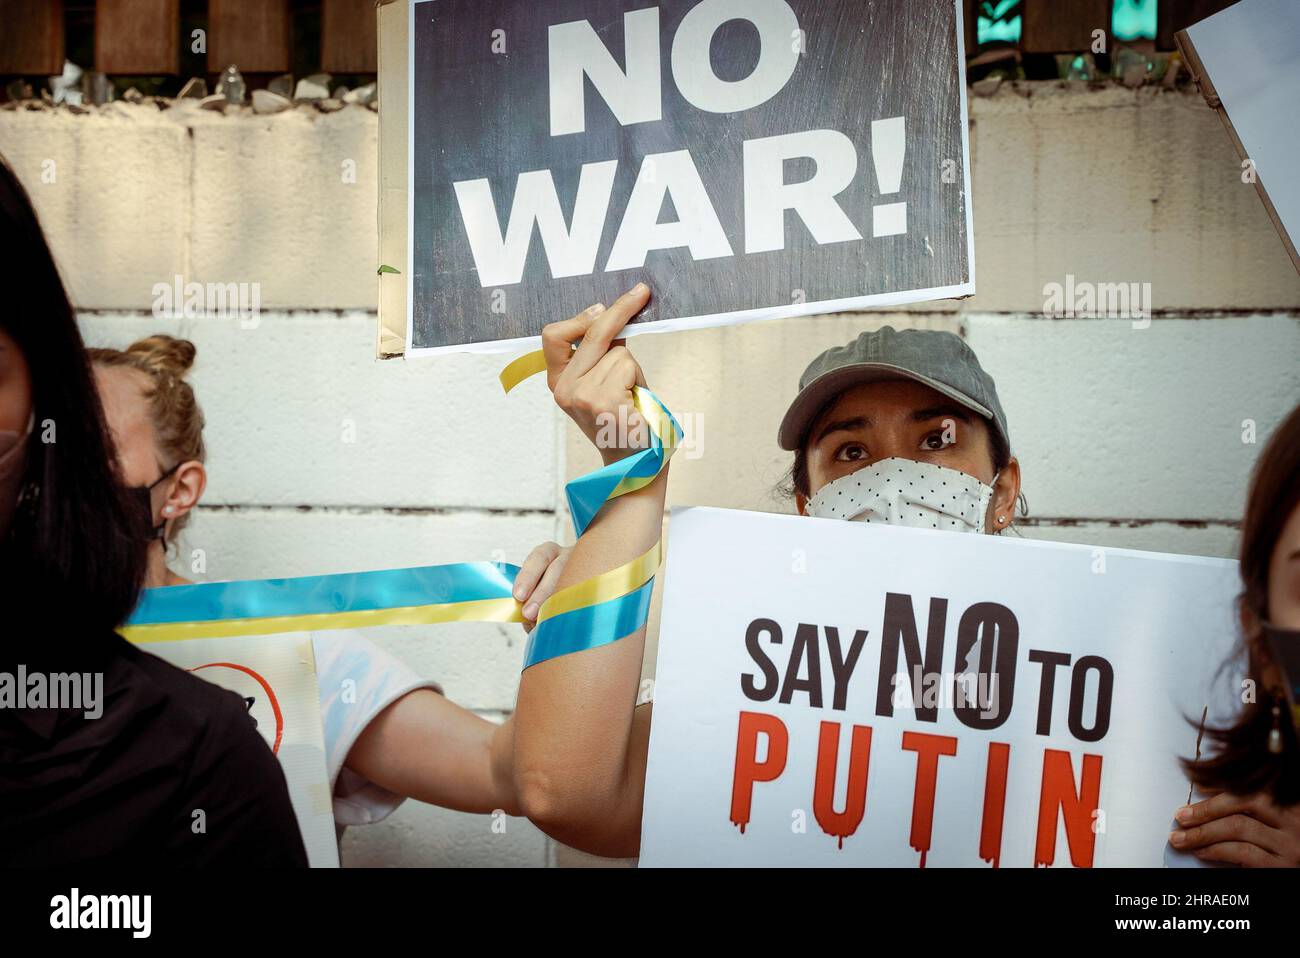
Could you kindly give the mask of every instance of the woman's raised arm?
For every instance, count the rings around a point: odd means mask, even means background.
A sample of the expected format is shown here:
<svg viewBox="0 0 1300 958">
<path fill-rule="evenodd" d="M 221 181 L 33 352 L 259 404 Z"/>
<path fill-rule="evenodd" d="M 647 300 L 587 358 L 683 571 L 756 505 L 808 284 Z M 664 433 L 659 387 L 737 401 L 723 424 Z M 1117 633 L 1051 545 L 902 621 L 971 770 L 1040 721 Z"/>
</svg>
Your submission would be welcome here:
<svg viewBox="0 0 1300 958">
<path fill-rule="evenodd" d="M 542 829 L 560 841 L 596 854 L 627 857 L 638 852 L 650 709 L 636 709 L 645 634 L 644 625 L 620 640 L 539 662 L 523 672 L 512 726 L 515 780 L 523 812 Z M 549 385 L 557 402 L 595 444 L 607 465 L 646 447 L 649 434 L 633 406 L 633 388 L 647 384 L 631 352 L 616 337 L 649 300 L 649 290 L 642 283 L 606 309 L 596 306 L 569 320 L 552 324 L 542 331 Z M 623 565 L 646 553 L 661 536 L 667 469 L 640 490 L 609 500 L 579 538 L 557 585 L 560 590 Z"/>
</svg>

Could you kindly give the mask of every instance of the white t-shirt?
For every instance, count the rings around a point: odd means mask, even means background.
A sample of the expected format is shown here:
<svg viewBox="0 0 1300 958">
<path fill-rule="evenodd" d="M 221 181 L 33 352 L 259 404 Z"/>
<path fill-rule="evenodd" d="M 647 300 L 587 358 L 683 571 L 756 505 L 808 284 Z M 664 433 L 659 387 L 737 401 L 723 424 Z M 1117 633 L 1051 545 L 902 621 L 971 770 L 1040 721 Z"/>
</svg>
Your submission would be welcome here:
<svg viewBox="0 0 1300 958">
<path fill-rule="evenodd" d="M 312 632 L 328 774 L 333 796 L 333 814 L 340 833 L 343 826 L 375 823 L 382 820 L 401 804 L 404 798 L 371 782 L 343 765 L 352 746 L 371 721 L 388 706 L 413 690 L 427 688 L 442 693 L 438 683 L 422 678 L 410 668 L 365 637 L 364 630 Z"/>
</svg>

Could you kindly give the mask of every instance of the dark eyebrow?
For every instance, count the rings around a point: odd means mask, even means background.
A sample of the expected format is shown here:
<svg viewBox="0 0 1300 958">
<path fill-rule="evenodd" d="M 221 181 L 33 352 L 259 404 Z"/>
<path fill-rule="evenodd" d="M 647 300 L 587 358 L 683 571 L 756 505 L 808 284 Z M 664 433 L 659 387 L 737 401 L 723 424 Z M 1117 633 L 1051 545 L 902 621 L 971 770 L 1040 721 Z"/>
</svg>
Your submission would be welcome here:
<svg viewBox="0 0 1300 958">
<path fill-rule="evenodd" d="M 968 423 L 972 420 L 969 415 L 963 408 L 954 404 L 947 404 L 913 411 L 911 418 L 915 422 L 923 422 L 943 416 L 953 418 Z"/>
<path fill-rule="evenodd" d="M 849 431 L 869 427 L 871 421 L 865 417 L 855 417 L 853 418 L 834 421 L 826 425 L 820 432 L 815 440 L 815 444 L 819 444 L 829 435 L 838 431 Z"/>
</svg>

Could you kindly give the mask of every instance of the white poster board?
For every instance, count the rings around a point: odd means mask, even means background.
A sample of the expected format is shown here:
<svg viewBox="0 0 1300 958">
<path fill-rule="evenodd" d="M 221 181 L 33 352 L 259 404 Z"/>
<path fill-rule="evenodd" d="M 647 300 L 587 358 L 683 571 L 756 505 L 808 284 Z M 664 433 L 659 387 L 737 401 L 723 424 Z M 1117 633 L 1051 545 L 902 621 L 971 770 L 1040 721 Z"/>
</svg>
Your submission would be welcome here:
<svg viewBox="0 0 1300 958">
<path fill-rule="evenodd" d="M 1187 28 L 1177 39 L 1204 91 L 1220 103 L 1231 135 L 1243 158 L 1243 182 L 1254 182 L 1298 271 L 1300 263 L 1296 248 L 1300 238 L 1300 178 L 1295 171 L 1300 148 L 1300 4 L 1293 0 L 1243 0 Z"/>
<path fill-rule="evenodd" d="M 642 866 L 1161 866 L 1174 810 L 1188 800 L 1189 785 L 1177 759 L 1194 754 L 1201 709 L 1213 698 L 1221 721 L 1235 677 L 1219 667 L 1233 650 L 1236 563 L 1231 561 L 705 508 L 672 511 L 643 821 Z M 910 660 L 920 667 L 915 708 Z M 968 709 L 963 688 L 977 696 Z"/>
<path fill-rule="evenodd" d="M 140 643 L 140 647 L 174 665 L 232 691 L 244 698 L 258 729 L 282 766 L 311 867 L 339 867 L 338 849 L 328 777 L 311 634 L 300 632 L 266 635 L 205 638 Z"/>
</svg>

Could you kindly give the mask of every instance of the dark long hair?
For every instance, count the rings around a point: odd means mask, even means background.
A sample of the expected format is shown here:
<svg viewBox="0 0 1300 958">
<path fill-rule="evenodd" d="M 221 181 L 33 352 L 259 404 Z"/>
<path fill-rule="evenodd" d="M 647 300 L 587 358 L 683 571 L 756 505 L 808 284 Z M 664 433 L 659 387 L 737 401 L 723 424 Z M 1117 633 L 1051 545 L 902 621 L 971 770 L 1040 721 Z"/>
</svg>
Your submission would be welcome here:
<svg viewBox="0 0 1300 958">
<path fill-rule="evenodd" d="M 1285 700 L 1275 700 L 1265 687 L 1262 672 L 1271 659 L 1258 624 L 1268 620 L 1268 576 L 1271 561 L 1285 523 L 1300 505 L 1300 407 L 1295 408 L 1273 433 L 1254 468 L 1241 531 L 1240 572 L 1244 589 L 1237 598 L 1244 628 L 1242 636 L 1249 677 L 1255 682 L 1256 701 L 1245 704 L 1235 724 L 1225 728 L 1206 729 L 1212 752 L 1205 760 L 1184 762 L 1190 778 L 1201 788 L 1229 790 L 1240 795 L 1269 790 L 1278 804 L 1289 805 L 1300 800 L 1300 745 Z M 1273 724 L 1273 705 L 1280 706 L 1280 726 L 1284 747 L 1281 755 L 1268 752 L 1267 743 Z"/>
<path fill-rule="evenodd" d="M 143 516 L 118 481 L 115 456 L 73 310 L 31 202 L 10 166 L 0 157 L 0 289 L 4 290 L 0 327 L 14 340 L 30 371 L 35 425 L 27 447 L 27 462 L 18 509 L 0 547 L 0 586 L 4 591 L 8 627 L 0 635 L 0 654 L 8 661 L 23 661 L 105 639 L 104 633 L 123 622 L 136 604 L 145 573 L 146 550 L 141 547 Z"/>
</svg>

